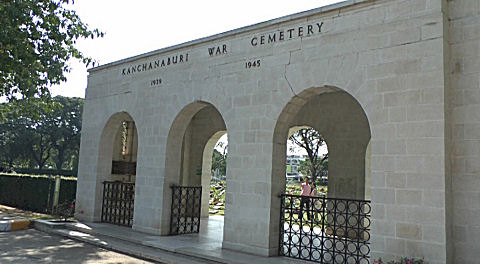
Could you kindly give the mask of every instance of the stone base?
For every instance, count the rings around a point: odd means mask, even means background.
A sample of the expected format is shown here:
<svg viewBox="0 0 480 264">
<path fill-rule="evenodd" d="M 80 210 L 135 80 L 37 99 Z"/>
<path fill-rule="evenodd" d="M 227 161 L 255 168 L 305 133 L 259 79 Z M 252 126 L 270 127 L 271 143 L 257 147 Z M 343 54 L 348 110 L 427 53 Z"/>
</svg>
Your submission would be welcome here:
<svg viewBox="0 0 480 264">
<path fill-rule="evenodd" d="M 254 255 L 270 257 L 268 256 L 277 256 L 278 254 L 278 248 L 268 248 L 256 247 L 248 245 L 235 243 L 226 241 L 223 241 L 222 246 L 222 248 L 240 252 L 245 253 L 254 254 Z"/>
<path fill-rule="evenodd" d="M 79 221 L 84 222 L 100 222 L 101 219 L 95 219 L 93 215 L 82 214 L 75 212 L 74 217 L 76 219 Z"/>
<path fill-rule="evenodd" d="M 141 232 L 156 235 L 168 235 L 166 234 L 162 234 L 161 230 L 159 229 L 151 228 L 149 227 L 139 226 L 135 224 L 133 224 L 132 229 Z"/>
</svg>

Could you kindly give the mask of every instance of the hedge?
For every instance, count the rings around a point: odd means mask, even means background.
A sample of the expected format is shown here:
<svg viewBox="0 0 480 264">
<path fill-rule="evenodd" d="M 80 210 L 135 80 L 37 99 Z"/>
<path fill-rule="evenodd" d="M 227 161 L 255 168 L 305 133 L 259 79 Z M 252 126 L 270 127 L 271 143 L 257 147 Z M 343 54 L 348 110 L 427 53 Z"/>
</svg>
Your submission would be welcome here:
<svg viewBox="0 0 480 264">
<path fill-rule="evenodd" d="M 55 177 L 50 177 L 46 175 L 37 175 L 15 174 L 0 173 L 0 204 L 6 205 L 25 210 L 28 210 L 41 213 L 50 213 L 53 202 L 55 183 Z M 76 178 L 72 177 L 61 177 L 60 191 L 59 196 L 59 203 L 67 201 L 72 201 L 75 199 L 76 191 Z"/>
<path fill-rule="evenodd" d="M 52 175 L 71 176 L 77 176 L 77 171 L 71 170 L 48 169 L 39 169 L 19 168 L 14 168 L 15 171 L 20 174 L 37 175 Z"/>
</svg>

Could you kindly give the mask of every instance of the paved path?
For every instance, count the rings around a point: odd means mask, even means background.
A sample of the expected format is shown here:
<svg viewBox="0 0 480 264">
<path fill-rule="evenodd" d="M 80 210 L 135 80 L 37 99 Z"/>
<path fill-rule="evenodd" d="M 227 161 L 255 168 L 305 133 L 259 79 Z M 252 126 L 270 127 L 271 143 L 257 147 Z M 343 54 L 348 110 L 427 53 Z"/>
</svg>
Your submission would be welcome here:
<svg viewBox="0 0 480 264">
<path fill-rule="evenodd" d="M 49 234 L 32 229 L 18 231 L 6 232 L 0 233 L 0 263 L 36 263 L 89 263 L 93 264 L 120 263 L 138 264 L 143 263 L 153 263 L 96 247 L 91 245 L 69 239 L 62 237 Z"/>
</svg>

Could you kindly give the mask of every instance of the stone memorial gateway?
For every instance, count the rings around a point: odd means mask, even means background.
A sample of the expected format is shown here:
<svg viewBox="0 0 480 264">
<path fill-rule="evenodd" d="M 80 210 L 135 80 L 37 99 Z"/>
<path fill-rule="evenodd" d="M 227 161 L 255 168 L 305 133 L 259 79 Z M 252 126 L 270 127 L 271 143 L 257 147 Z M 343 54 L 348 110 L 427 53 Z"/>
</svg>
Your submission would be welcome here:
<svg viewBox="0 0 480 264">
<path fill-rule="evenodd" d="M 300 13 L 143 54 L 91 69 L 89 73 L 83 121 L 77 196 L 76 218 L 86 221 L 98 221 L 129 226 L 138 231 L 163 235 L 170 234 L 172 214 L 172 185 L 203 186 L 202 216 L 207 216 L 208 189 L 213 145 L 222 134 L 228 133 L 229 148 L 227 174 L 226 204 L 222 247 L 264 256 L 279 255 L 281 231 L 281 195 L 285 190 L 286 140 L 290 129 L 300 126 L 314 127 L 325 137 L 329 148 L 329 198 L 371 200 L 370 259 L 381 257 L 389 259 L 400 256 L 423 257 L 430 263 L 478 263 L 480 256 L 480 92 L 480 0 L 351 0 L 345 2 Z M 125 214 L 111 218 L 105 217 L 119 199 Z"/>
</svg>

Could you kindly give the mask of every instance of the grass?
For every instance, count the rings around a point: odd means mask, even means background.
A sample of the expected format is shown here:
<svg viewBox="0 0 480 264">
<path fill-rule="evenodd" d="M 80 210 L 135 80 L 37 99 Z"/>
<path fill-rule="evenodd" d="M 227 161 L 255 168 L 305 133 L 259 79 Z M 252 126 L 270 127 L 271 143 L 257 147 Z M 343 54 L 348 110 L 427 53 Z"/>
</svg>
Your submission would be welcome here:
<svg viewBox="0 0 480 264">
<path fill-rule="evenodd" d="M 211 184 L 210 189 L 209 210 L 209 215 L 224 215 L 225 205 L 225 190 L 226 182 L 224 181 L 218 181 L 220 182 L 213 183 Z"/>
</svg>

